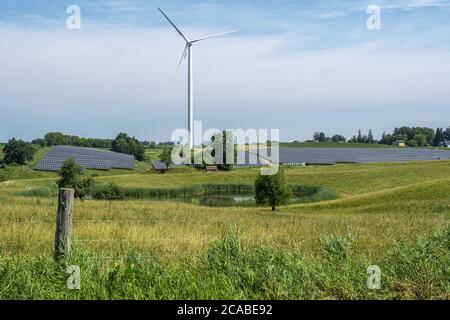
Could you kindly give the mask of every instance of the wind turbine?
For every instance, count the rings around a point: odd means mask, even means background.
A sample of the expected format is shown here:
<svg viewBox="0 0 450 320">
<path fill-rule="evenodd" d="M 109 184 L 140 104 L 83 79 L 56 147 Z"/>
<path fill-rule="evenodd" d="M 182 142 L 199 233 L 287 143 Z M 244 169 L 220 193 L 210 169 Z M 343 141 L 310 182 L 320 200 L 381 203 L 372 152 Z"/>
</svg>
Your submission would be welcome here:
<svg viewBox="0 0 450 320">
<path fill-rule="evenodd" d="M 234 30 L 212 35 L 207 36 L 193 40 L 191 40 L 184 35 L 180 30 L 169 18 L 159 7 L 157 8 L 168 21 L 174 28 L 183 39 L 185 40 L 186 44 L 179 63 L 176 75 L 177 76 L 180 70 L 183 60 L 188 56 L 188 120 L 189 142 L 189 147 L 191 150 L 194 146 L 194 113 L 193 109 L 194 105 L 193 82 L 193 67 L 192 48 L 193 44 L 204 40 L 238 31 L 239 30 Z"/>
</svg>

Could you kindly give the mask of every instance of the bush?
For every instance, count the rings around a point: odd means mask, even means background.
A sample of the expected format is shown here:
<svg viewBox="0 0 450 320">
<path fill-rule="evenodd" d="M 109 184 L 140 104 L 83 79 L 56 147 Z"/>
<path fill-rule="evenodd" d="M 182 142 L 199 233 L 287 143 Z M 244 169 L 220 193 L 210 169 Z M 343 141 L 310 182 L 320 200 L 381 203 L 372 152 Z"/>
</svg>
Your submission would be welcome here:
<svg viewBox="0 0 450 320">
<path fill-rule="evenodd" d="M 165 163 L 168 169 L 172 164 L 172 148 L 165 148 L 162 153 L 161 156 L 161 161 Z"/>
<path fill-rule="evenodd" d="M 93 193 L 93 198 L 94 198 L 98 200 L 110 200 L 108 201 L 117 200 L 124 200 L 125 198 L 125 193 L 123 189 L 119 187 L 116 183 L 113 182 L 101 187 L 95 191 Z"/>
<path fill-rule="evenodd" d="M 60 188 L 71 188 L 75 190 L 75 198 L 83 199 L 92 193 L 92 189 L 94 184 L 93 178 L 91 177 L 82 178 L 83 172 L 84 174 L 84 169 L 77 164 L 74 158 L 68 158 L 63 164 L 59 172 L 60 179 L 58 184 Z"/>
</svg>

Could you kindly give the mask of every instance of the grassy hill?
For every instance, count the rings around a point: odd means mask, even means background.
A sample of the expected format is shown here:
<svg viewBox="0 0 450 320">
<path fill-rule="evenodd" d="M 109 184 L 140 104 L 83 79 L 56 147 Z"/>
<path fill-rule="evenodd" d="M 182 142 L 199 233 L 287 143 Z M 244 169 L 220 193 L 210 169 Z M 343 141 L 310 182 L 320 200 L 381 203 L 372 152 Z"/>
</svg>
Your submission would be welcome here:
<svg viewBox="0 0 450 320">
<path fill-rule="evenodd" d="M 450 255 L 448 248 L 450 237 L 450 160 L 410 163 L 340 165 L 329 167 L 301 167 L 286 168 L 287 181 L 292 184 L 317 185 L 325 186 L 338 192 L 338 199 L 318 203 L 283 206 L 275 214 L 268 208 L 218 207 L 210 208 L 188 203 L 161 201 L 127 201 L 109 202 L 89 200 L 76 202 L 74 221 L 74 253 L 69 263 L 82 266 L 82 291 L 74 292 L 65 289 L 64 270 L 58 271 L 52 263 L 56 198 L 34 198 L 19 196 L 22 191 L 55 183 L 55 177 L 12 180 L 0 184 L 0 298 L 106 298 L 192 299 L 229 298 L 289 299 L 293 298 L 370 299 L 450 299 Z M 171 188 L 206 183 L 253 183 L 258 169 L 243 169 L 209 174 L 185 167 L 165 174 L 137 172 L 104 175 L 95 178 L 103 182 L 115 182 L 124 188 Z M 366 289 L 367 267 L 374 264 L 382 267 L 382 291 Z"/>
</svg>

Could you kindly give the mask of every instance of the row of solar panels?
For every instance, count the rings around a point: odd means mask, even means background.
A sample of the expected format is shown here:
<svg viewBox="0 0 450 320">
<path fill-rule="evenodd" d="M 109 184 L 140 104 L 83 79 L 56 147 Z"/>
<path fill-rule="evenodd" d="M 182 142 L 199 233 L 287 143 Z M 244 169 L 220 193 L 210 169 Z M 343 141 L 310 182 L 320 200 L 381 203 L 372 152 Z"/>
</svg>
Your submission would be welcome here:
<svg viewBox="0 0 450 320">
<path fill-rule="evenodd" d="M 164 171 L 168 169 L 166 163 L 162 161 L 156 160 L 157 161 L 153 161 L 152 164 L 155 170 L 160 171 Z"/>
<path fill-rule="evenodd" d="M 405 148 L 407 149 L 383 148 L 280 148 L 280 163 L 314 163 L 318 164 L 325 163 L 370 163 L 393 162 L 416 161 L 450 159 L 450 151 L 445 150 L 423 149 Z"/>
<path fill-rule="evenodd" d="M 407 148 L 403 149 L 397 148 L 280 148 L 279 153 L 279 163 L 285 165 L 319 164 L 320 165 L 331 165 L 339 163 L 372 163 L 395 162 L 418 161 L 425 161 L 445 159 L 450 159 L 450 151 L 435 149 L 423 149 Z M 237 166 L 260 166 L 264 164 L 259 161 L 256 163 L 248 161 L 248 155 L 245 164 L 240 164 Z M 257 150 L 251 150 L 251 154 L 256 154 Z"/>
<path fill-rule="evenodd" d="M 36 170 L 47 171 L 59 171 L 64 162 L 65 161 L 70 158 L 74 158 L 77 163 L 82 167 L 88 169 L 105 170 L 109 170 L 113 168 L 118 169 L 134 169 L 135 165 L 135 160 L 134 156 L 125 154 L 102 150 L 87 148 L 64 146 L 57 146 L 52 148 L 44 158 L 40 161 L 39 161 L 35 167 Z"/>
</svg>

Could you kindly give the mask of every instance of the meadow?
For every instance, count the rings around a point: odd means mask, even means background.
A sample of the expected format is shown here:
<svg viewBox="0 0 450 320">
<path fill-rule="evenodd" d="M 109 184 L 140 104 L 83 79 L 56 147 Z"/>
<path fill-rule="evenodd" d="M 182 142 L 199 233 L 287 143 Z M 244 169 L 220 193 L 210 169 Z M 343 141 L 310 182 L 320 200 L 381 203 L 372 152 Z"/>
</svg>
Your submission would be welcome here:
<svg viewBox="0 0 450 320">
<path fill-rule="evenodd" d="M 24 191 L 53 186 L 57 178 L 55 173 L 32 173 L 22 178 L 0 182 L 0 299 L 233 299 L 450 299 L 450 161 L 427 162 L 298 167 L 286 167 L 287 181 L 293 185 L 323 186 L 337 192 L 337 199 L 322 202 L 284 206 L 273 212 L 269 208 L 253 207 L 206 207 L 193 203 L 147 200 L 104 201 L 86 200 L 76 202 L 73 234 L 75 250 L 67 263 L 80 266 L 82 274 L 81 291 L 71 291 L 66 288 L 64 267 L 55 265 L 52 260 L 57 199 L 52 196 L 31 197 L 24 195 Z M 123 188 L 166 189 L 195 186 L 201 184 L 254 184 L 258 169 L 236 169 L 230 172 L 207 173 L 190 168 L 179 168 L 162 175 L 152 172 L 147 164 L 141 164 L 135 171 L 86 172 L 102 183 L 114 182 Z M 380 265 L 382 272 L 382 290 L 370 290 L 366 287 L 367 269 L 371 265 Z"/>
</svg>

